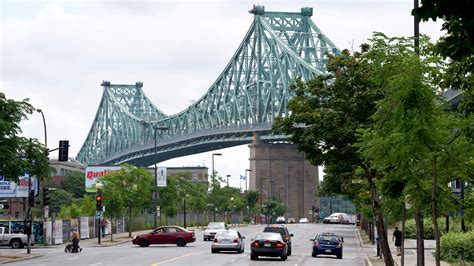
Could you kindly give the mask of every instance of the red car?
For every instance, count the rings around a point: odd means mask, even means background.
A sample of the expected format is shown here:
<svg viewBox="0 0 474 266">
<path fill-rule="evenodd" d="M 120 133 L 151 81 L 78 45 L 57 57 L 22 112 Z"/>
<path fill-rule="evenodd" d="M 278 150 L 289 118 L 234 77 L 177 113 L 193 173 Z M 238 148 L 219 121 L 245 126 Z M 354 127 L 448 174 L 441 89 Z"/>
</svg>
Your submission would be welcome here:
<svg viewBox="0 0 474 266">
<path fill-rule="evenodd" d="M 134 236 L 132 243 L 141 247 L 147 247 L 151 244 L 175 244 L 178 246 L 182 247 L 189 243 L 195 242 L 196 238 L 194 232 L 183 228 L 178 226 L 163 226 L 159 227 L 151 232 L 143 235 Z"/>
</svg>

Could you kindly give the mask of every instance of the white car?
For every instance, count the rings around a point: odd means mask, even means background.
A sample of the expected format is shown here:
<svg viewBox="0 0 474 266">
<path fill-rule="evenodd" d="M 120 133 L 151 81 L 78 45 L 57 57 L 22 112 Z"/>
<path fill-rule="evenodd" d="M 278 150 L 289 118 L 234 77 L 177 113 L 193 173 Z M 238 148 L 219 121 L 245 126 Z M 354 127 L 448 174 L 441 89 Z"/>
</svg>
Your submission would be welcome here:
<svg viewBox="0 0 474 266">
<path fill-rule="evenodd" d="M 212 222 L 208 224 L 208 226 L 204 229 L 204 233 L 203 240 L 206 241 L 210 241 L 214 239 L 214 237 L 218 231 L 227 230 L 228 228 L 227 224 L 224 222 Z"/>
<path fill-rule="evenodd" d="M 281 216 L 279 217 L 277 217 L 276 222 L 277 223 L 285 223 L 286 221 L 285 217 Z"/>
<path fill-rule="evenodd" d="M 333 213 L 328 217 L 324 218 L 323 224 L 324 223 L 339 224 L 349 224 L 349 217 L 347 214 L 343 213 Z"/>
<path fill-rule="evenodd" d="M 300 220 L 299 218 L 299 223 L 308 223 L 308 221 L 309 223 L 308 218 L 301 218 Z"/>
<path fill-rule="evenodd" d="M 244 241 L 245 237 L 241 235 L 238 231 L 234 230 L 226 230 L 224 231 L 218 231 L 215 236 L 213 242 L 211 246 L 211 252 L 216 253 L 220 251 L 235 251 L 240 254 L 244 252 L 245 243 Z"/>
</svg>

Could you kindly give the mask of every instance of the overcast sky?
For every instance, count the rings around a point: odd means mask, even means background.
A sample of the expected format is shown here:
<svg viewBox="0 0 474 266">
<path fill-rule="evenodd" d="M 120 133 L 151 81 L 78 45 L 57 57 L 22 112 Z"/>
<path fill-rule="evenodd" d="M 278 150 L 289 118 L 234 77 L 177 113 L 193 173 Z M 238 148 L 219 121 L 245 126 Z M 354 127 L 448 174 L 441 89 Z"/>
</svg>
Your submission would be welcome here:
<svg viewBox="0 0 474 266">
<path fill-rule="evenodd" d="M 87 135 L 98 107 L 102 92 L 100 84 L 103 80 L 124 84 L 133 84 L 137 81 L 143 81 L 145 93 L 160 110 L 169 115 L 180 112 L 204 94 L 219 75 L 233 55 L 251 24 L 254 16 L 247 12 L 255 4 L 264 5 L 267 11 L 284 11 L 299 12 L 301 7 L 313 7 L 313 22 L 341 49 L 356 49 L 370 37 L 375 30 L 391 36 L 413 36 L 413 18 L 410 14 L 414 1 L 376 0 L 371 1 L 347 0 L 305 1 L 285 0 L 260 1 L 228 0 L 215 1 L 101 0 L 77 1 L 1 0 L 0 5 L 1 18 L 0 23 L 0 90 L 5 93 L 7 98 L 18 100 L 29 98 L 34 107 L 42 109 L 46 117 L 49 149 L 57 148 L 59 140 L 68 139 L 70 144 L 70 157 L 75 157 Z M 231 185 L 239 187 L 238 175 L 245 175 L 245 169 L 249 167 L 249 148 L 245 145 L 218 151 L 224 155 L 215 159 L 215 169 L 222 175 L 231 174 Z M 206 166 L 211 168 L 211 152 L 161 162 L 160 166 Z M 24 136 L 44 140 L 43 127 L 41 115 L 35 112 L 22 126 Z M 420 33 L 430 35 L 435 41 L 441 35 L 439 22 L 420 24 Z M 53 153 L 51 157 L 57 157 L 57 153 Z"/>
</svg>

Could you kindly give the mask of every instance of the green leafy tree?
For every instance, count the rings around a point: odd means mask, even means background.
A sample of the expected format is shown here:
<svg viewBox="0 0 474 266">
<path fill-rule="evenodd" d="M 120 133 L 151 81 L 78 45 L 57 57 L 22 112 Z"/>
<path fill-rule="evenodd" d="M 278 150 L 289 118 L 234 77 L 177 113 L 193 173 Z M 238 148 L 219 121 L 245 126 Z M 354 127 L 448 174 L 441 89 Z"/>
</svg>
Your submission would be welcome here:
<svg viewBox="0 0 474 266">
<path fill-rule="evenodd" d="M 72 194 L 75 198 L 81 198 L 84 196 L 85 192 L 85 178 L 83 173 L 77 172 L 68 172 L 65 177 L 63 182 L 61 188 L 67 191 Z"/>
<path fill-rule="evenodd" d="M 461 103 L 462 110 L 471 116 L 474 111 L 474 35 L 474 16 L 471 14 L 474 9 L 474 2 L 467 0 L 454 1 L 444 0 L 422 0 L 420 8 L 412 10 L 412 14 L 416 15 L 419 21 L 426 21 L 430 19 L 435 20 L 440 17 L 443 20 L 442 29 L 446 31 L 445 35 L 441 37 L 437 44 L 437 51 L 442 57 L 450 59 L 448 68 L 446 71 L 446 86 L 455 89 L 463 90 L 463 100 Z"/>
<path fill-rule="evenodd" d="M 95 216 L 96 207 L 96 203 L 94 198 L 92 196 L 88 195 L 84 195 L 83 198 L 82 202 L 80 206 L 80 211 L 82 216 L 88 216 L 90 217 Z"/>
<path fill-rule="evenodd" d="M 0 92 L 0 175 L 10 180 L 15 180 L 22 175 L 23 171 L 28 171 L 31 176 L 38 176 L 41 178 L 47 177 L 49 173 L 49 168 L 44 146 L 35 139 L 28 139 L 19 135 L 22 133 L 20 126 L 20 122 L 28 118 L 26 117 L 32 114 L 35 109 L 29 102 L 29 98 L 22 101 L 17 101 L 6 98 L 5 94 Z"/>
<path fill-rule="evenodd" d="M 74 197 L 68 192 L 62 189 L 57 188 L 56 190 L 50 192 L 50 196 L 51 198 L 50 202 L 49 209 L 51 213 L 59 213 L 60 210 L 62 206 L 66 206 L 71 205 L 74 201 Z"/>
<path fill-rule="evenodd" d="M 151 189 L 153 186 L 152 174 L 144 168 L 138 168 L 125 164 L 122 167 L 122 171 L 114 172 L 107 175 L 101 179 L 104 184 L 104 203 L 107 201 L 105 191 L 109 189 L 108 197 L 112 197 L 109 200 L 115 204 L 122 205 L 128 210 L 129 220 L 128 227 L 129 237 L 131 237 L 131 227 L 133 211 L 143 208 L 143 206 L 151 201 Z"/>
<path fill-rule="evenodd" d="M 373 127 L 359 130 L 362 132 L 361 141 L 358 145 L 366 161 L 370 161 L 374 169 L 384 173 L 384 178 L 391 187 L 397 186 L 406 192 L 417 207 L 430 206 L 436 243 L 435 259 L 437 265 L 440 265 L 440 234 L 437 222 L 440 210 L 439 205 L 446 207 L 451 193 L 445 184 L 456 177 L 467 178 L 466 164 L 474 155 L 474 148 L 462 133 L 467 121 L 453 113 L 445 111 L 445 106 L 441 105 L 443 98 L 437 94 L 436 90 L 443 66 L 441 58 L 429 52 L 429 43 L 425 37 L 421 39 L 421 51 L 426 51 L 420 59 L 414 52 L 410 40 L 402 38 L 389 38 L 381 34 L 376 34 L 372 40 L 373 45 L 367 57 L 372 63 L 372 78 L 384 93 L 384 98 L 377 103 L 377 111 L 373 116 L 375 123 Z"/>
<path fill-rule="evenodd" d="M 380 237 L 381 248 L 386 265 L 394 265 L 387 238 L 380 198 L 376 183 L 383 175 L 373 169 L 369 161 L 365 161 L 354 145 L 357 141 L 357 130 L 370 127 L 374 124 L 371 117 L 375 112 L 376 101 L 382 99 L 383 95 L 371 78 L 371 69 L 370 62 L 366 61 L 363 56 L 367 53 L 370 47 L 363 44 L 361 51 L 353 54 L 346 50 L 337 56 L 330 56 L 327 66 L 328 74 L 319 76 L 305 83 L 298 79 L 292 87 L 296 95 L 288 104 L 288 108 L 291 112 L 290 116 L 277 118 L 273 129 L 282 131 L 290 135 L 290 140 L 297 145 L 298 149 L 304 152 L 307 158 L 315 165 L 323 165 L 327 166 L 325 179 L 337 177 L 337 182 L 350 183 L 354 179 L 364 179 L 368 182 L 365 189 L 370 191 L 372 209 L 376 218 L 376 224 Z"/>
</svg>

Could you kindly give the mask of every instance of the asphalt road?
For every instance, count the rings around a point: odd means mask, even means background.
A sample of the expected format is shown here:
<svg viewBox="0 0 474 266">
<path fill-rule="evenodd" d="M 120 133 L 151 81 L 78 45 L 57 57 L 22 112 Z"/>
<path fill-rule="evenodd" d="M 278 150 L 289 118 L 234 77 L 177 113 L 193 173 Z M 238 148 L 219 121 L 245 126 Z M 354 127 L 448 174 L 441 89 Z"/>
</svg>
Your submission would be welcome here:
<svg viewBox="0 0 474 266">
<path fill-rule="evenodd" d="M 34 249 L 34 253 L 45 255 L 32 260 L 27 260 L 9 264 L 13 265 L 93 265 L 97 266 L 104 265 L 221 265 L 293 265 L 310 265 L 321 264 L 326 266 L 333 265 L 366 265 L 365 259 L 367 252 L 361 248 L 355 227 L 350 225 L 302 224 L 287 224 L 288 229 L 294 236 L 292 240 L 292 254 L 287 261 L 281 261 L 277 258 L 261 258 L 257 261 L 250 261 L 250 243 L 257 233 L 262 231 L 263 226 L 257 225 L 236 228 L 245 238 L 245 252 L 241 254 L 227 252 L 212 254 L 210 250 L 211 242 L 203 242 L 202 237 L 202 230 L 196 231 L 197 241 L 184 247 L 178 247 L 174 245 L 154 245 L 144 248 L 132 245 L 131 242 L 109 247 L 84 247 L 83 253 L 72 254 L 64 253 L 64 245 L 53 248 Z M 345 237 L 343 260 L 337 259 L 333 256 L 319 256 L 315 258 L 311 257 L 311 243 L 309 239 L 322 232 L 335 232 Z"/>
</svg>

